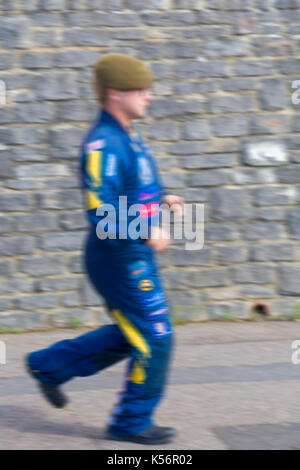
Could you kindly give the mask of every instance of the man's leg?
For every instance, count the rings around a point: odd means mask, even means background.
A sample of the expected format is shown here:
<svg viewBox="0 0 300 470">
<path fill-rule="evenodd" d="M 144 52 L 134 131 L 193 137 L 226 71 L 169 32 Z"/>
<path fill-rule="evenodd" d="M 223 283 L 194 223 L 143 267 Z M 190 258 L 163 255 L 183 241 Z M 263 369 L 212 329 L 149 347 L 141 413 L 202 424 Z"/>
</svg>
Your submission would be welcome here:
<svg viewBox="0 0 300 470">
<path fill-rule="evenodd" d="M 76 338 L 59 341 L 48 348 L 30 353 L 27 357 L 27 362 L 30 368 L 38 379 L 43 383 L 54 387 L 62 384 L 74 377 L 82 377 L 91 375 L 127 357 L 130 351 L 130 346 L 116 324 L 103 326 L 96 330 L 84 334 Z"/>
<path fill-rule="evenodd" d="M 130 260 L 110 264 L 104 273 L 97 268 L 97 263 L 90 265 L 91 278 L 94 282 L 95 286 L 114 306 L 111 311 L 121 332 L 131 346 L 129 367 L 126 377 L 124 389 L 120 396 L 121 400 L 115 407 L 109 422 L 108 432 L 116 436 L 134 436 L 152 426 L 152 416 L 156 407 L 162 398 L 165 387 L 171 356 L 173 340 L 173 335 L 169 308 L 152 250 L 146 250 L 141 254 L 134 254 Z"/>
<path fill-rule="evenodd" d="M 172 332 L 168 318 L 165 316 L 152 324 L 151 321 L 144 327 L 140 327 L 140 322 L 136 322 L 133 315 L 119 311 L 114 311 L 113 313 L 121 329 L 133 347 L 132 350 L 132 356 L 128 368 L 124 389 L 120 396 L 120 401 L 114 409 L 109 421 L 109 432 L 117 436 L 132 436 L 137 434 L 153 425 L 152 416 L 156 407 L 163 397 L 171 357 L 173 338 Z"/>
</svg>

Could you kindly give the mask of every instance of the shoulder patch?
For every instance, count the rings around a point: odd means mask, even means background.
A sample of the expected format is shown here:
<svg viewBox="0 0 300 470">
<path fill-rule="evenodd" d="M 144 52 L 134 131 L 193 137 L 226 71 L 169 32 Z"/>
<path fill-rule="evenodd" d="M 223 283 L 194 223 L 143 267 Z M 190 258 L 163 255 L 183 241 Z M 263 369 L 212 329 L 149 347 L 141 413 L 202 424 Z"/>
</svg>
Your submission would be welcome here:
<svg viewBox="0 0 300 470">
<path fill-rule="evenodd" d="M 90 142 L 86 144 L 86 151 L 89 152 L 94 150 L 98 150 L 104 148 L 106 144 L 106 143 L 105 139 L 101 139 L 97 140 Z"/>
</svg>

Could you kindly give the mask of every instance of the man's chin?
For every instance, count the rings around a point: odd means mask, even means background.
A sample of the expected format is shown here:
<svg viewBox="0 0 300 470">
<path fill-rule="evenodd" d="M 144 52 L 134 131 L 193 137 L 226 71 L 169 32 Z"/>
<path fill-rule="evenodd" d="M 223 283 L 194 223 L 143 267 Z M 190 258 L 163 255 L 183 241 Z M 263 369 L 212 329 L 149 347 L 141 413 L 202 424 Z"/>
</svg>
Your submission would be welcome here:
<svg viewBox="0 0 300 470">
<path fill-rule="evenodd" d="M 131 119 L 135 120 L 136 119 L 140 119 L 145 117 L 147 112 L 147 110 L 144 110 L 138 113 L 134 113 L 131 117 Z"/>
</svg>

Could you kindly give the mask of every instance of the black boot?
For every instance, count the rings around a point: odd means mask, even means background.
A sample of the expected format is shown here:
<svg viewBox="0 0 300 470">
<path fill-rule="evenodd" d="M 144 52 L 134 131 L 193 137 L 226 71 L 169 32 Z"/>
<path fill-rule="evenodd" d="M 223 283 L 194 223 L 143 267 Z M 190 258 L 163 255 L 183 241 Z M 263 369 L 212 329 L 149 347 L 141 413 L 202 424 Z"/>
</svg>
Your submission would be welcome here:
<svg viewBox="0 0 300 470">
<path fill-rule="evenodd" d="M 53 406 L 57 408 L 61 408 L 65 407 L 68 402 L 67 398 L 60 390 L 58 386 L 50 386 L 42 382 L 36 374 L 34 370 L 32 370 L 28 362 L 27 358 L 25 358 L 25 367 L 30 376 L 36 380 L 37 380 L 40 389 L 43 395 L 49 403 Z"/>
<path fill-rule="evenodd" d="M 153 425 L 136 435 L 118 436 L 110 432 L 109 427 L 106 432 L 106 437 L 111 440 L 124 441 L 128 441 L 148 445 L 164 444 L 170 442 L 176 436 L 176 432 L 174 428 L 168 427 L 162 427 Z"/>
</svg>

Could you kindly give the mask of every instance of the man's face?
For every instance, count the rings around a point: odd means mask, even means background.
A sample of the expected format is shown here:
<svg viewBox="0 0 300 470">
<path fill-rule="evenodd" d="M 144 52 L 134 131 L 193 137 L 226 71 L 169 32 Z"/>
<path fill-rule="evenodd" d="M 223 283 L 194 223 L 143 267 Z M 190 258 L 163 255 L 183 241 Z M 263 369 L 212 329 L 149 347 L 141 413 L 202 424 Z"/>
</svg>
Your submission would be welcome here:
<svg viewBox="0 0 300 470">
<path fill-rule="evenodd" d="M 120 100 L 120 108 L 127 117 L 131 119 L 137 119 L 142 118 L 146 115 L 147 109 L 149 105 L 153 98 L 152 93 L 150 89 L 142 89 L 144 90 L 122 91 L 119 92 Z"/>
</svg>

